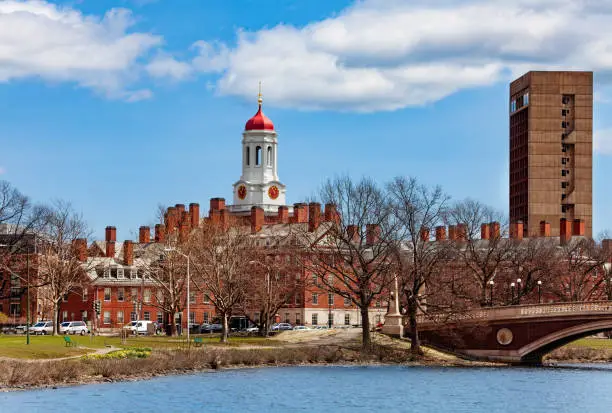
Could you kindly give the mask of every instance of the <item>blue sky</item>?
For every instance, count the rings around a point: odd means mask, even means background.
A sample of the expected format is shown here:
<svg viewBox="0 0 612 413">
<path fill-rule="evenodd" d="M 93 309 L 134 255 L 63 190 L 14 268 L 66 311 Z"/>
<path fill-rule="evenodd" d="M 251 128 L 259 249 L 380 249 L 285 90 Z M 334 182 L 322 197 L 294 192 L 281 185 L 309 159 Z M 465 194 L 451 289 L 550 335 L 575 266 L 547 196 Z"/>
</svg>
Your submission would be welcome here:
<svg viewBox="0 0 612 413">
<path fill-rule="evenodd" d="M 324 179 L 335 174 L 370 175 L 382 182 L 396 175 L 413 175 L 426 184 L 439 184 L 455 199 L 473 197 L 506 212 L 508 207 L 508 159 L 507 82 L 527 70 L 546 68 L 593 69 L 596 74 L 594 185 L 594 233 L 612 228 L 610 177 L 612 173 L 612 94 L 609 89 L 612 67 L 612 30 L 606 22 L 612 15 L 612 1 L 518 0 L 511 5 L 497 0 L 364 1 L 214 0 L 101 0 L 61 2 L 0 1 L 0 85 L 0 175 L 37 201 L 69 199 L 101 239 L 105 225 L 117 225 L 119 239 L 135 238 L 139 225 L 154 224 L 157 204 L 200 202 L 206 213 L 209 197 L 231 198 L 232 183 L 240 177 L 241 135 L 245 122 L 256 112 L 257 80 L 264 82 L 264 109 L 279 131 L 279 174 L 288 189 L 288 202 L 294 203 L 312 195 Z M 577 43 L 568 45 L 563 29 L 568 22 L 575 23 Z M 516 34 L 517 21 L 534 30 Z"/>
</svg>

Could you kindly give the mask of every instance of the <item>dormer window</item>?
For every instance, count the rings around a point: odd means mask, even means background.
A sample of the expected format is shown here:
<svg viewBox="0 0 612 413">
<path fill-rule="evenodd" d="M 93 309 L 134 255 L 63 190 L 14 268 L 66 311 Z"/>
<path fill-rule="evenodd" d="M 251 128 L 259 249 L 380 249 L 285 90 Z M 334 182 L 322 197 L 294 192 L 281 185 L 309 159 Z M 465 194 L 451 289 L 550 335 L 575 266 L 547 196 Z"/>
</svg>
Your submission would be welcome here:
<svg viewBox="0 0 612 413">
<path fill-rule="evenodd" d="M 104 278 L 108 278 L 107 279 L 111 277 L 111 273 L 110 268 L 105 268 L 104 271 Z"/>
<path fill-rule="evenodd" d="M 117 269 L 118 268 L 114 267 L 110 269 L 110 277 L 114 279 L 117 279 Z"/>
<path fill-rule="evenodd" d="M 124 277 L 124 269 L 122 268 L 118 268 L 117 271 L 117 278 L 119 279 L 123 279 Z"/>
<path fill-rule="evenodd" d="M 130 270 L 130 278 L 132 279 L 136 279 L 137 277 L 137 270 L 133 268 L 131 269 Z"/>
</svg>

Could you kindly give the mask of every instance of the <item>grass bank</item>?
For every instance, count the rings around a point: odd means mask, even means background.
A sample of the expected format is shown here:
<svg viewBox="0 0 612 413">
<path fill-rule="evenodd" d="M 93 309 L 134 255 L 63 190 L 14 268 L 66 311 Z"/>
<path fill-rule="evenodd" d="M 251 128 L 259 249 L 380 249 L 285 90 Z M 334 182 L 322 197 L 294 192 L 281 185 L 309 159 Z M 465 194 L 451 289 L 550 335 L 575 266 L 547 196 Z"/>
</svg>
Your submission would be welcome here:
<svg viewBox="0 0 612 413">
<path fill-rule="evenodd" d="M 552 362 L 594 363 L 606 362 L 608 363 L 612 362 L 612 339 L 598 338 L 585 338 L 569 344 L 552 352 L 545 357 L 545 361 Z"/>
</svg>

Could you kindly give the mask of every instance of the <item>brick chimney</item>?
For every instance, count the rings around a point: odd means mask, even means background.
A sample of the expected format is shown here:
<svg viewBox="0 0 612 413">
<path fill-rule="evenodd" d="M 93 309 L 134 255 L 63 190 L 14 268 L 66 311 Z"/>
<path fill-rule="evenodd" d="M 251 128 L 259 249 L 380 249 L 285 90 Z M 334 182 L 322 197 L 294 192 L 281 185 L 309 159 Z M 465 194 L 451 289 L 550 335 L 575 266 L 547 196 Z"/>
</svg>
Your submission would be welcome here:
<svg viewBox="0 0 612 413">
<path fill-rule="evenodd" d="M 189 236 L 190 231 L 191 227 L 191 218 L 189 212 L 183 210 L 179 229 L 179 242 L 184 243 L 182 242 L 186 242 Z"/>
<path fill-rule="evenodd" d="M 490 235 L 491 239 L 499 239 L 501 235 L 500 227 L 500 223 L 498 222 L 492 222 L 488 225 L 490 225 Z"/>
<path fill-rule="evenodd" d="M 76 256 L 76 257 L 79 261 L 84 262 L 87 260 L 87 240 L 84 238 L 78 238 L 73 241 L 74 252 Z"/>
<path fill-rule="evenodd" d="M 278 222 L 284 224 L 290 223 L 289 222 L 289 210 L 287 206 L 279 206 L 278 209 Z"/>
<path fill-rule="evenodd" d="M 339 223 L 339 216 L 338 214 L 336 205 L 332 203 L 327 203 L 329 204 L 325 204 L 324 221 L 329 222 Z"/>
<path fill-rule="evenodd" d="M 380 240 L 380 226 L 376 224 L 367 224 L 366 227 L 366 241 L 367 245 L 373 245 L 377 244 Z"/>
<path fill-rule="evenodd" d="M 176 204 L 175 207 L 177 211 L 177 215 L 179 218 L 180 219 L 182 217 L 183 213 L 186 209 L 184 204 Z"/>
<path fill-rule="evenodd" d="M 457 229 L 457 237 L 456 235 L 457 240 L 462 241 L 466 241 L 467 239 L 467 225 L 463 223 L 459 224 L 458 223 L 456 227 Z"/>
<path fill-rule="evenodd" d="M 572 235 L 577 236 L 584 236 L 585 234 L 585 221 L 580 219 L 575 219 L 572 224 Z"/>
<path fill-rule="evenodd" d="M 319 203 L 313 202 L 309 204 L 309 224 L 308 228 L 309 232 L 313 232 L 317 230 L 320 224 L 321 214 L 321 206 Z"/>
<path fill-rule="evenodd" d="M 572 234 L 572 221 L 570 221 L 565 218 L 561 218 L 560 221 L 560 243 L 563 245 L 567 243 L 571 238 Z"/>
<path fill-rule="evenodd" d="M 226 207 L 224 198 L 211 198 L 210 201 L 210 211 L 219 211 L 225 209 Z"/>
<path fill-rule="evenodd" d="M 251 229 L 252 233 L 256 233 L 260 231 L 261 230 L 265 220 L 264 213 L 263 209 L 259 207 L 253 206 L 251 209 Z"/>
<path fill-rule="evenodd" d="M 510 238 L 514 239 L 521 240 L 523 239 L 524 227 L 524 225 L 522 221 L 518 221 L 510 224 Z"/>
<path fill-rule="evenodd" d="M 551 237 L 551 226 L 549 222 L 545 221 L 540 221 L 540 229 L 539 236 L 542 237 Z"/>
<path fill-rule="evenodd" d="M 115 256 L 115 241 L 107 241 L 106 244 L 106 257 L 111 257 L 111 258 Z"/>
<path fill-rule="evenodd" d="M 116 241 L 116 227 L 112 226 L 107 226 L 105 232 L 105 241 L 109 242 L 110 241 Z"/>
<path fill-rule="evenodd" d="M 301 203 L 298 203 L 294 204 L 294 219 L 293 221 L 297 223 L 304 223 L 308 222 L 308 212 L 306 204 Z"/>
<path fill-rule="evenodd" d="M 178 218 L 177 211 L 175 207 L 168 207 L 167 212 L 165 218 L 166 218 L 165 223 L 165 227 L 168 234 L 172 234 L 174 231 L 178 226 Z"/>
<path fill-rule="evenodd" d="M 484 240 L 489 240 L 490 238 L 490 228 L 489 224 L 485 223 L 484 223 L 482 224 L 481 225 L 481 239 Z"/>
<path fill-rule="evenodd" d="M 446 236 L 446 227 L 444 226 L 437 226 L 436 229 L 436 241 L 445 241 L 447 237 Z"/>
<path fill-rule="evenodd" d="M 123 245 L 123 249 L 124 263 L 125 265 L 129 266 L 133 265 L 134 254 L 133 243 L 131 240 L 126 240 Z"/>
<path fill-rule="evenodd" d="M 602 248 L 604 252 L 604 253 L 609 254 L 612 256 L 612 239 L 606 239 L 602 240 Z"/>
<path fill-rule="evenodd" d="M 139 229 L 139 243 L 149 243 L 150 241 L 150 227 L 146 226 L 141 226 Z"/>
<path fill-rule="evenodd" d="M 220 214 L 220 223 L 223 229 L 226 230 L 229 228 L 229 221 L 230 215 L 227 209 L 222 209 L 219 214 Z"/>
<path fill-rule="evenodd" d="M 155 227 L 155 232 L 154 239 L 156 243 L 159 243 L 164 242 L 165 238 L 165 226 L 161 224 L 156 224 Z"/>
<path fill-rule="evenodd" d="M 190 203 L 189 207 L 189 211 L 191 223 L 191 227 L 194 228 L 198 228 L 200 224 L 200 207 L 198 203 Z"/>
<path fill-rule="evenodd" d="M 448 232 L 449 240 L 454 241 L 456 241 L 458 237 L 457 231 L 457 227 L 454 225 L 449 225 L 448 228 Z"/>
<path fill-rule="evenodd" d="M 430 239 L 430 232 L 429 228 L 425 227 L 422 227 L 419 232 L 419 234 L 421 241 L 426 242 L 428 242 Z"/>
<path fill-rule="evenodd" d="M 350 241 L 358 243 L 359 241 L 360 243 L 360 238 L 359 227 L 356 225 L 348 225 L 346 229 L 347 231 L 347 235 Z"/>
</svg>

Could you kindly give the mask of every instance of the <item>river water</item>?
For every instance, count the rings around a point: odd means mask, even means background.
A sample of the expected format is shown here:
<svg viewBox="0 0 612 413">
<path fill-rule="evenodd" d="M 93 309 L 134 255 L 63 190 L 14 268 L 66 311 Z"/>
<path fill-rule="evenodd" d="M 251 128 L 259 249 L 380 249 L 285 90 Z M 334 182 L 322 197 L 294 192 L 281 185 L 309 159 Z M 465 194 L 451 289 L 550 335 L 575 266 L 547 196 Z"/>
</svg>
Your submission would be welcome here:
<svg viewBox="0 0 612 413">
<path fill-rule="evenodd" d="M 57 412 L 165 412 L 330 412 L 471 412 L 575 412 L 588 413 L 612 411 L 612 365 L 592 365 L 548 368 L 442 368 L 387 366 L 349 367 L 302 367 L 245 369 L 158 378 L 144 381 L 90 385 L 64 388 L 0 394 L 0 413 Z"/>
</svg>

